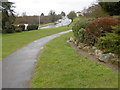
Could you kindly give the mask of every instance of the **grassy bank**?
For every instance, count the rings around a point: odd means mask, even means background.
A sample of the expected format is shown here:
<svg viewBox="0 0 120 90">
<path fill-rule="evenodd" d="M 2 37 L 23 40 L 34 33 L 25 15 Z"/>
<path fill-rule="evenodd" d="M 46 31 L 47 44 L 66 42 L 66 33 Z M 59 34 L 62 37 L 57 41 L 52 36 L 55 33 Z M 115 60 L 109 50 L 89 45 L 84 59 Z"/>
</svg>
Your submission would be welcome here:
<svg viewBox="0 0 120 90">
<path fill-rule="evenodd" d="M 90 61 L 88 58 L 77 55 L 75 52 L 66 41 L 67 39 L 73 35 L 72 32 L 71 33 L 64 35 L 53 40 L 48 43 L 44 48 L 40 54 L 38 58 L 38 59 L 32 82 L 31 87 L 34 88 L 117 88 L 118 86 L 118 74 L 112 72 L 111 69 L 108 68 L 103 66 L 98 63 Z"/>
<path fill-rule="evenodd" d="M 2 45 L 2 50 L 3 48 L 2 54 L 3 58 L 7 56 L 11 53 L 24 46 L 33 41 L 41 38 L 47 36 L 57 33 L 71 29 L 68 27 L 60 27 L 58 28 L 44 29 L 36 30 L 25 32 L 18 33 L 8 34 L 3 34 L 2 39 L 3 40 Z"/>
<path fill-rule="evenodd" d="M 42 27 L 48 26 L 53 24 L 54 23 L 50 23 L 41 25 L 39 26 Z"/>
</svg>

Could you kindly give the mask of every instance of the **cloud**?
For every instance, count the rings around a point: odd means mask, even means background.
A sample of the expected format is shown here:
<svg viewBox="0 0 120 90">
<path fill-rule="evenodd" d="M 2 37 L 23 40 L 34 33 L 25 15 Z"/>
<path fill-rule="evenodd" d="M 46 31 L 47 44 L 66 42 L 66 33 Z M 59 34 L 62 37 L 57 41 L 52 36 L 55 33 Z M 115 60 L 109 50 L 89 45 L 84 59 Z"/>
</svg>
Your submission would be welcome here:
<svg viewBox="0 0 120 90">
<path fill-rule="evenodd" d="M 16 5 L 15 11 L 20 13 L 25 12 L 29 15 L 37 15 L 41 13 L 43 13 L 47 15 L 48 14 L 50 10 L 55 10 L 57 14 L 61 12 L 62 11 L 66 11 L 64 12 L 69 13 L 71 10 L 80 11 L 85 7 L 87 7 L 94 1 L 96 0 L 10 0 L 8 1 L 15 2 L 15 7 Z"/>
</svg>

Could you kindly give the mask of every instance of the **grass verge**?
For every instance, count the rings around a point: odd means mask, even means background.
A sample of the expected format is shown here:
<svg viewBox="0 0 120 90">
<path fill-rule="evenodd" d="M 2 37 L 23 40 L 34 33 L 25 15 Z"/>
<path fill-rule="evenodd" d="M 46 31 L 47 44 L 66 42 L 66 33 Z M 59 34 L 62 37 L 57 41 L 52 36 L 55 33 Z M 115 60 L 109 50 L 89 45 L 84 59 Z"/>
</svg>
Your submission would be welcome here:
<svg viewBox="0 0 120 90">
<path fill-rule="evenodd" d="M 24 46 L 33 41 L 41 38 L 47 36 L 57 33 L 71 29 L 72 28 L 66 27 L 57 27 L 59 28 L 44 29 L 30 31 L 18 33 L 8 34 L 3 34 L 2 39 L 2 57 L 4 58 L 10 54 L 11 53 Z"/>
<path fill-rule="evenodd" d="M 41 25 L 39 26 L 42 27 L 48 26 L 53 24 L 54 23 L 50 23 Z"/>
<path fill-rule="evenodd" d="M 98 63 L 90 61 L 87 57 L 83 57 L 76 54 L 75 52 L 66 41 L 71 35 L 72 37 L 72 33 L 73 32 L 69 33 L 60 37 L 54 39 L 47 44 L 46 44 L 44 48 L 40 54 L 38 58 L 37 64 L 35 70 L 32 81 L 31 86 L 33 88 L 117 88 L 118 86 L 118 74 L 112 72 L 111 69 L 108 68 L 103 66 Z"/>
</svg>

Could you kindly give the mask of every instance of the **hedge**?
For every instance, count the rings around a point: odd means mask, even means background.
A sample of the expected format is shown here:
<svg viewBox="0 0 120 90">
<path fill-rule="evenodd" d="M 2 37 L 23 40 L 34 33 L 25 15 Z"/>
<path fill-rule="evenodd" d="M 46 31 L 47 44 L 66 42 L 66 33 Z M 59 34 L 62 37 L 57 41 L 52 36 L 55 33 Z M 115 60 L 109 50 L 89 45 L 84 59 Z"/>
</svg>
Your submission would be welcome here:
<svg viewBox="0 0 120 90">
<path fill-rule="evenodd" d="M 38 25 L 28 25 L 27 28 L 28 31 L 33 30 L 37 30 L 38 29 Z"/>
</svg>

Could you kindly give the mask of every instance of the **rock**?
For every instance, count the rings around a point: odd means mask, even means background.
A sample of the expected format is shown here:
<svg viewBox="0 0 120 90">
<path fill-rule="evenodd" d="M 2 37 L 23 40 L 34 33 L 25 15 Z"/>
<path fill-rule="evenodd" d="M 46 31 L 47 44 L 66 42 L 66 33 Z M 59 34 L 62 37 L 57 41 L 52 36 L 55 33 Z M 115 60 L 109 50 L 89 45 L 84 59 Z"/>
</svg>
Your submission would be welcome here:
<svg viewBox="0 0 120 90">
<path fill-rule="evenodd" d="M 113 55 L 110 53 L 106 54 L 102 54 L 97 58 L 101 61 L 106 62 L 110 62 L 111 59 L 113 59 Z"/>
<path fill-rule="evenodd" d="M 81 43 L 79 43 L 78 46 L 79 49 L 81 49 L 85 47 L 85 44 Z"/>
<path fill-rule="evenodd" d="M 98 56 L 102 55 L 103 52 L 100 50 L 95 50 L 95 52 L 94 52 L 96 57 L 100 57 Z"/>
<path fill-rule="evenodd" d="M 120 58 L 115 57 L 109 61 L 112 61 L 110 62 L 117 65 L 120 64 Z"/>
<path fill-rule="evenodd" d="M 90 47 L 89 51 L 88 51 L 90 55 L 94 55 L 94 53 L 97 48 L 93 46 L 94 47 Z"/>
<path fill-rule="evenodd" d="M 90 47 L 89 46 L 85 46 L 84 48 L 83 46 L 83 50 L 88 51 L 89 51 Z"/>
<path fill-rule="evenodd" d="M 77 45 L 77 41 L 73 42 L 76 44 L 74 45 Z"/>
<path fill-rule="evenodd" d="M 90 55 L 93 55 L 93 53 L 91 52 L 87 53 Z"/>
<path fill-rule="evenodd" d="M 65 41 L 68 43 L 71 41 L 69 40 Z"/>
<path fill-rule="evenodd" d="M 97 48 L 93 46 L 92 49 L 93 50 L 95 51 Z"/>
<path fill-rule="evenodd" d="M 70 40 L 69 38 L 70 42 L 75 42 L 75 38 L 71 37 L 70 36 Z"/>
</svg>

